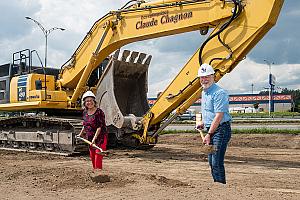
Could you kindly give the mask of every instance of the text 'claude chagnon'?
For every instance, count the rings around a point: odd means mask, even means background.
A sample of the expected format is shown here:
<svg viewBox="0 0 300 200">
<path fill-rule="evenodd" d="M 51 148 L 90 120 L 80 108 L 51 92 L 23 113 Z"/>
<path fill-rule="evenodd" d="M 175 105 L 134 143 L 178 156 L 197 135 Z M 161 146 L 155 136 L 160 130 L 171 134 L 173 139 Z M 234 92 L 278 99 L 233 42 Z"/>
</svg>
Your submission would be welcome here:
<svg viewBox="0 0 300 200">
<path fill-rule="evenodd" d="M 136 29 L 141 29 L 157 26 L 160 21 L 161 24 L 174 23 L 178 23 L 179 21 L 186 20 L 192 18 L 193 14 L 192 12 L 187 12 L 171 15 L 169 15 L 168 11 L 164 11 L 166 12 L 153 13 L 149 15 L 147 15 L 141 16 L 141 20 L 136 23 Z M 154 18 L 154 17 L 158 17 L 161 16 L 160 20 Z M 148 19 L 151 18 L 150 20 Z"/>
</svg>

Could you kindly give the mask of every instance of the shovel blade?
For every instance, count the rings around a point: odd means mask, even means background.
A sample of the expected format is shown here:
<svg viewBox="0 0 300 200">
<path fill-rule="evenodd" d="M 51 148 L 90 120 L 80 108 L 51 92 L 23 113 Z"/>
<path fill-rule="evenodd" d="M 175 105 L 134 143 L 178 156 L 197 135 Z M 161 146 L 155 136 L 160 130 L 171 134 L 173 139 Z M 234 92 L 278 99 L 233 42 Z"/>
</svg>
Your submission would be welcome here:
<svg viewBox="0 0 300 200">
<path fill-rule="evenodd" d="M 202 148 L 203 152 L 209 154 L 216 152 L 217 148 L 213 145 L 203 145 Z"/>
<path fill-rule="evenodd" d="M 107 151 L 103 151 L 101 152 L 97 152 L 98 155 L 107 156 L 109 155 L 109 152 Z"/>
</svg>

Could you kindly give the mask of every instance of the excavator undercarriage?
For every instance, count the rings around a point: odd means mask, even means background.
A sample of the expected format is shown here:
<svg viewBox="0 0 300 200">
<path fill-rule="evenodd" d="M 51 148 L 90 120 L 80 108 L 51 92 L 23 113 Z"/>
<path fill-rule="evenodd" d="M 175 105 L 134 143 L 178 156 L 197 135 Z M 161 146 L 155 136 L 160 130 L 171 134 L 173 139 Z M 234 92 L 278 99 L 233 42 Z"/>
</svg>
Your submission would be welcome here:
<svg viewBox="0 0 300 200">
<path fill-rule="evenodd" d="M 53 153 L 63 155 L 69 155 L 78 152 L 83 152 L 87 150 L 85 145 L 80 142 L 75 140 L 75 135 L 79 133 L 82 127 L 81 120 L 77 119 L 67 119 L 50 117 L 28 116 L 18 116 L 16 117 L 10 117 L 5 119 L 1 119 L 0 144 L 0 149 L 15 150 L 21 150 L 33 152 L 42 152 Z"/>
</svg>

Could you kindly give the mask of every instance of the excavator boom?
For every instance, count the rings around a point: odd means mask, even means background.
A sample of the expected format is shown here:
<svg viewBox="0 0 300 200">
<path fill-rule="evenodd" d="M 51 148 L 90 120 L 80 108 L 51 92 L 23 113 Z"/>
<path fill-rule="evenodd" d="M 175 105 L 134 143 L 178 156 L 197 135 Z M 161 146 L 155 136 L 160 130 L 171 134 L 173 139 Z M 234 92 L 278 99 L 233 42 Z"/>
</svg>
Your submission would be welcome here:
<svg viewBox="0 0 300 200">
<path fill-rule="evenodd" d="M 216 0 L 209 0 L 205 1 L 201 0 L 179 1 L 159 1 L 148 4 L 139 4 L 123 10 L 112 11 L 96 22 L 86 36 L 83 41 L 73 55 L 69 62 L 65 64 L 62 68 L 58 85 L 74 90 L 71 100 L 72 103 L 76 102 L 78 98 L 85 89 L 86 83 L 91 72 L 111 53 L 121 47 L 127 44 L 138 41 L 193 31 L 197 30 L 221 23 L 224 20 L 229 18 L 234 4 Z"/>
</svg>

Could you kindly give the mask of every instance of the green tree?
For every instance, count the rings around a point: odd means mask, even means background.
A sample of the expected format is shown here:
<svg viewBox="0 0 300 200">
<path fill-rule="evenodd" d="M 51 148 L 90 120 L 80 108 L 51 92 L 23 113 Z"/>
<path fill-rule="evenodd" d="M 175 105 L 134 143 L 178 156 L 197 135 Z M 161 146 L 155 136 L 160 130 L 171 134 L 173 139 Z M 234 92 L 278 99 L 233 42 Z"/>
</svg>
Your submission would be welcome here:
<svg viewBox="0 0 300 200">
<path fill-rule="evenodd" d="M 300 89 L 294 90 L 290 90 L 286 88 L 284 88 L 281 92 L 281 94 L 285 94 L 293 96 L 292 97 L 292 111 L 295 112 L 300 112 L 299 108 L 300 106 Z"/>
</svg>

